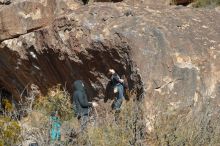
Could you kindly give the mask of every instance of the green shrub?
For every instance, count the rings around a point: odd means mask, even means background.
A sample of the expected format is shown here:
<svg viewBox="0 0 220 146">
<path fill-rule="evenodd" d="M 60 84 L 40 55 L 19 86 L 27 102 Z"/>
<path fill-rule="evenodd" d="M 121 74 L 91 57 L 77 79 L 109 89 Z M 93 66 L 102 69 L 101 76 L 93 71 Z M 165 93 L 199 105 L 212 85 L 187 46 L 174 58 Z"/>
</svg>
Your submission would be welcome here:
<svg viewBox="0 0 220 146">
<path fill-rule="evenodd" d="M 21 142 L 22 139 L 21 134 L 21 128 L 18 122 L 8 117 L 2 116 L 0 116 L 0 146 L 11 146 L 16 144 L 20 142 Z"/>
<path fill-rule="evenodd" d="M 74 114 L 72 109 L 72 105 L 70 100 L 70 96 L 67 91 L 61 90 L 61 89 L 60 85 L 58 85 L 53 88 L 49 89 L 49 91 L 47 95 L 38 98 L 34 105 L 34 110 L 42 113 L 48 116 L 50 116 L 51 113 L 55 111 L 59 111 L 58 112 L 62 120 L 67 120 L 72 118 Z"/>
<path fill-rule="evenodd" d="M 2 104 L 3 108 L 4 106 L 5 112 L 12 112 L 14 110 L 11 102 L 7 99 L 3 99 Z"/>
<path fill-rule="evenodd" d="M 73 119 L 77 120 L 74 117 L 74 115 L 70 98 L 70 95 L 65 90 L 61 89 L 61 85 L 58 85 L 48 90 L 48 94 L 44 96 L 40 96 L 34 101 L 33 105 L 33 109 L 29 112 L 28 116 L 22 119 L 22 125 L 24 125 L 24 127 L 22 127 L 24 140 L 23 139 L 24 144 L 27 140 L 37 141 L 39 145 L 48 145 L 50 142 L 50 133 L 51 127 L 50 122 L 49 120 L 52 112 L 58 111 L 60 117 L 62 122 L 61 121 L 62 125 L 61 131 L 62 129 L 62 142 L 68 142 L 68 138 L 63 138 L 64 137 L 68 136 L 73 128 L 72 123 L 73 125 Z"/>
</svg>

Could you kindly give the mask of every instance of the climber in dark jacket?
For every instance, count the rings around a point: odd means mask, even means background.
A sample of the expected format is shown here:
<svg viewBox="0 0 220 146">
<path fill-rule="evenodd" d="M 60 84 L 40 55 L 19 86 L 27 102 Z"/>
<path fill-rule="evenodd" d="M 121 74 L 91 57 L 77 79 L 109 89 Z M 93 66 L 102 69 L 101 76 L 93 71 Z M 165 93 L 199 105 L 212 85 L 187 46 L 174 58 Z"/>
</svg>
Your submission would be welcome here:
<svg viewBox="0 0 220 146">
<path fill-rule="evenodd" d="M 97 105 L 97 103 L 93 102 L 88 102 L 88 100 L 84 85 L 82 81 L 80 80 L 76 80 L 78 81 L 75 81 L 73 85 L 75 89 L 74 93 L 73 94 L 73 102 L 75 103 L 73 103 L 75 114 L 80 121 L 81 119 L 81 128 L 85 128 L 88 121 L 89 112 L 89 108 L 93 106 L 96 107 Z"/>
<path fill-rule="evenodd" d="M 117 111 L 121 111 L 120 110 L 124 97 L 124 88 L 123 83 L 124 85 L 124 80 L 120 79 L 119 75 L 114 71 L 116 70 L 110 69 L 109 70 L 109 71 L 111 75 L 111 84 L 113 88 L 113 91 L 116 96 L 115 97 L 115 101 L 113 103 L 112 108 Z"/>
</svg>

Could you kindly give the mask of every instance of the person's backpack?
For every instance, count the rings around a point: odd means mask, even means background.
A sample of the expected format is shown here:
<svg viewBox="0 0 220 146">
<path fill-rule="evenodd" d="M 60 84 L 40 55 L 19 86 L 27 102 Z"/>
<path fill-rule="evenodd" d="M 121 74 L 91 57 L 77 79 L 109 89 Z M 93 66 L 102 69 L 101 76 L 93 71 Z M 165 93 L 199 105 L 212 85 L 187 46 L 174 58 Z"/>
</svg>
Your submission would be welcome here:
<svg viewBox="0 0 220 146">
<path fill-rule="evenodd" d="M 121 79 L 125 80 L 124 81 L 122 84 L 124 88 L 124 95 L 126 100 L 129 100 L 129 88 L 128 81 L 125 75 L 123 75 L 122 74 Z"/>
<path fill-rule="evenodd" d="M 124 90 L 128 89 L 128 81 L 125 75 L 122 75 L 121 78 L 122 79 L 124 80 L 123 84 L 122 84 L 124 88 Z"/>
</svg>

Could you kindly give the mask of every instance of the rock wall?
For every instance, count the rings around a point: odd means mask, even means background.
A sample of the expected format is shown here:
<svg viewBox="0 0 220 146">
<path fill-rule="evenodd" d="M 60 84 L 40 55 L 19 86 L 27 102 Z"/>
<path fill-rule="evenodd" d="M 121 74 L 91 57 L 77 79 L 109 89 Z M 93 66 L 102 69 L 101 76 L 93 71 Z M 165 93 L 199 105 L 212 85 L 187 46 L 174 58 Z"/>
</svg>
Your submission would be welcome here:
<svg viewBox="0 0 220 146">
<path fill-rule="evenodd" d="M 69 91 L 73 91 L 71 85 L 74 80 L 81 79 L 85 81 L 88 87 L 88 91 L 91 97 L 99 95 L 99 97 L 103 97 L 105 88 L 108 81 L 107 74 L 108 69 L 112 67 L 119 71 L 120 74 L 129 75 L 132 68 L 126 44 L 122 43 L 118 39 L 118 42 L 114 42 L 108 41 L 108 45 L 104 46 L 101 42 L 93 40 L 100 39 L 96 34 L 90 37 L 90 30 L 78 24 L 77 19 L 69 17 L 61 17 L 54 21 L 52 25 L 34 32 L 29 33 L 13 39 L 3 41 L 1 51 L 1 74 L 2 78 L 1 83 L 5 88 L 13 93 L 16 97 L 20 97 L 21 93 L 32 84 L 38 85 L 42 93 L 46 93 L 49 88 L 57 84 L 61 84 L 66 87 Z M 8 73 L 13 70 L 13 75 Z M 89 23 L 84 25 L 90 25 Z"/>
<path fill-rule="evenodd" d="M 15 0 L 9 5 L 1 6 L 0 13 L 0 38 L 1 42 L 3 40 L 12 38 L 17 37 L 22 34 L 25 34 L 34 30 L 47 26 L 47 25 L 52 23 L 54 19 L 55 18 L 60 15 L 62 15 L 67 11 L 76 9 L 81 5 L 71 0 L 27 0 L 23 1 L 19 0 Z"/>
</svg>

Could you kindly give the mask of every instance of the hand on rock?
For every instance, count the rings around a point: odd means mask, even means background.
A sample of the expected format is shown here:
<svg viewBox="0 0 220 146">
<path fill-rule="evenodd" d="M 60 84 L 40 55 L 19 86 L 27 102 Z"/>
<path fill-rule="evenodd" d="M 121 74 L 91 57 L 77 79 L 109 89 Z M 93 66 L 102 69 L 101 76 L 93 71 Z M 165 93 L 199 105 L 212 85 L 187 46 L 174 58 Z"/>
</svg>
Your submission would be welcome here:
<svg viewBox="0 0 220 146">
<path fill-rule="evenodd" d="M 112 74 L 116 73 L 115 72 L 115 70 L 113 69 L 109 69 L 109 72 Z"/>
<path fill-rule="evenodd" d="M 118 91 L 118 88 L 116 86 L 113 91 L 115 93 L 119 92 Z"/>
<path fill-rule="evenodd" d="M 99 106 L 98 105 L 96 102 L 92 102 L 92 106 L 95 107 Z"/>
<path fill-rule="evenodd" d="M 119 79 L 119 80 L 122 84 L 124 81 L 123 79 Z"/>
</svg>

